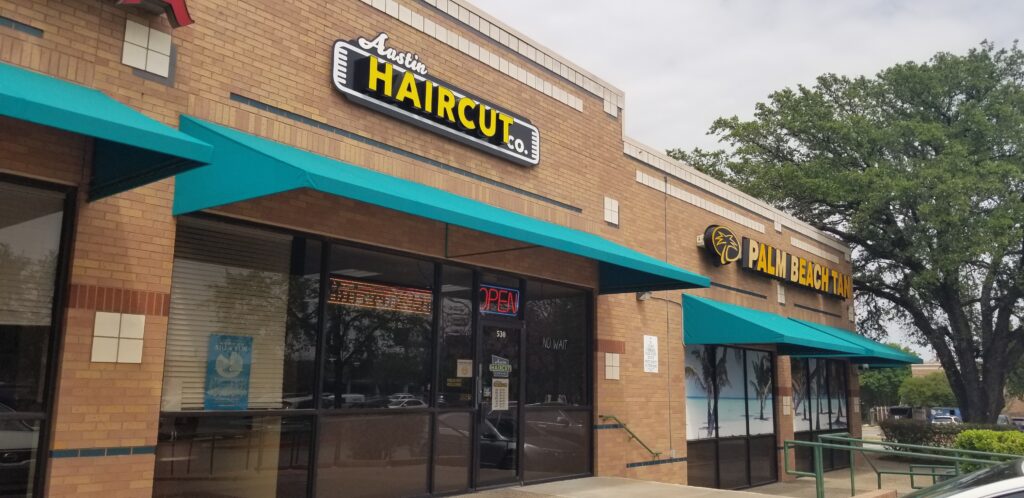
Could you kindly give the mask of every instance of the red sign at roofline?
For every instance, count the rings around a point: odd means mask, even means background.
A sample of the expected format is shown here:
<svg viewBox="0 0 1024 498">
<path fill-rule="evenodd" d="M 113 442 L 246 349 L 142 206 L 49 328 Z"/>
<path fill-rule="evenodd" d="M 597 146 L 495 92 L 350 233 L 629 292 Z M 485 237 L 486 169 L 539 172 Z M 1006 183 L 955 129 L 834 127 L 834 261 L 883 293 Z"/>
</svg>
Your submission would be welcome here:
<svg viewBox="0 0 1024 498">
<path fill-rule="evenodd" d="M 185 0 L 118 0 L 118 5 L 138 5 L 164 11 L 173 27 L 177 28 L 195 23 L 188 11 Z"/>
</svg>

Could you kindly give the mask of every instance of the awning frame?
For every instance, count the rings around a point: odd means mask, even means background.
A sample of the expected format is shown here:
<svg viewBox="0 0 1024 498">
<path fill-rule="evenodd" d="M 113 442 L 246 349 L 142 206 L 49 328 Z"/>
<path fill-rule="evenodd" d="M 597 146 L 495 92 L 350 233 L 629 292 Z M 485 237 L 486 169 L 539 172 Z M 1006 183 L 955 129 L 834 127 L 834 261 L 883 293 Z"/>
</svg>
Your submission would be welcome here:
<svg viewBox="0 0 1024 498">
<path fill-rule="evenodd" d="M 88 194 L 90 202 L 149 183 L 161 180 L 207 163 L 214 153 L 211 146 L 153 119 L 97 90 L 5 63 L 0 63 L 0 115 L 94 138 L 92 172 Z"/>
<path fill-rule="evenodd" d="M 294 190 L 311 189 L 532 245 L 536 245 L 598 261 L 600 294 L 709 287 L 710 278 L 674 266 L 593 234 L 533 218 L 432 187 L 346 163 L 189 116 L 181 116 L 180 130 L 214 146 L 214 153 L 209 165 L 177 175 L 173 214 L 180 215 Z"/>
</svg>

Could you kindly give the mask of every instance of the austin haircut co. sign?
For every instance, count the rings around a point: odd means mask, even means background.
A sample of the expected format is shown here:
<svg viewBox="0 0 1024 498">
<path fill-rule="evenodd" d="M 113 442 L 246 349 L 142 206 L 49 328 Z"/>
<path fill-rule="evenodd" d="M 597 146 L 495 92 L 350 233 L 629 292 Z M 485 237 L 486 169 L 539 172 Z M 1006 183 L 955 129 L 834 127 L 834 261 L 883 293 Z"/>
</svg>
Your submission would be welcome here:
<svg viewBox="0 0 1024 498">
<path fill-rule="evenodd" d="M 415 53 L 399 51 L 386 45 L 388 34 L 381 33 L 373 39 L 360 38 L 354 42 L 338 40 L 333 46 L 333 80 L 335 87 L 351 101 L 521 165 L 533 166 L 539 163 L 540 153 L 539 130 L 522 117 L 459 90 L 444 82 L 427 75 L 427 67 Z"/>
</svg>

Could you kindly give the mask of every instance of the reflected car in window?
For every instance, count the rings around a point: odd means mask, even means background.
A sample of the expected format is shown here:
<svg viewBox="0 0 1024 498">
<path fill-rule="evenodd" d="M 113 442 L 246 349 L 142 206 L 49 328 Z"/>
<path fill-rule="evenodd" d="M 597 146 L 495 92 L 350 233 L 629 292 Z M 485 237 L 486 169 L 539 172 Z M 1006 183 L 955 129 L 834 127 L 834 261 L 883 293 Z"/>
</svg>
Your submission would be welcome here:
<svg viewBox="0 0 1024 498">
<path fill-rule="evenodd" d="M 0 495 L 4 496 L 21 494 L 25 492 L 38 441 L 38 428 L 29 422 L 21 420 L 8 419 L 0 421 Z M 13 409 L 0 403 L 0 414 L 14 413 Z"/>
<path fill-rule="evenodd" d="M 388 404 L 388 408 L 423 408 L 427 406 L 423 401 L 416 399 L 405 399 L 403 400 L 398 400 L 392 401 Z"/>
<path fill-rule="evenodd" d="M 491 416 L 502 412 L 492 412 L 480 427 L 481 434 L 480 455 L 480 467 L 486 468 L 509 469 L 515 467 L 515 459 L 516 445 L 514 424 L 512 417 Z M 505 430 L 499 430 L 500 426 Z"/>
<path fill-rule="evenodd" d="M 1024 495 L 1024 458 L 1001 464 L 950 479 L 930 487 L 905 495 L 904 498 L 1018 498 Z"/>
</svg>

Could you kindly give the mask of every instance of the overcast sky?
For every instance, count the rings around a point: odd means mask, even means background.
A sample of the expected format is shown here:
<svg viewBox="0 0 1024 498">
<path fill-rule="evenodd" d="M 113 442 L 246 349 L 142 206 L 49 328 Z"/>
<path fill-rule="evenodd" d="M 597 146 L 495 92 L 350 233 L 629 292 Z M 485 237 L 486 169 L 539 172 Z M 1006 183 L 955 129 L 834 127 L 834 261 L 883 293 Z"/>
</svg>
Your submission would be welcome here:
<svg viewBox="0 0 1024 498">
<path fill-rule="evenodd" d="M 626 134 L 656 148 L 716 148 L 716 139 L 705 134 L 715 117 L 736 115 L 749 119 L 754 105 L 774 90 L 813 82 L 815 77 L 827 71 L 847 75 L 872 75 L 882 68 L 907 60 L 924 61 L 937 51 L 962 53 L 988 38 L 1003 47 L 1024 36 L 1024 1 L 954 0 L 868 0 L 846 1 L 810 0 L 470 0 L 484 10 L 626 93 Z M 890 330 L 890 339 L 910 345 L 902 331 Z M 914 346 L 927 360 L 934 359 L 930 351 Z"/>
<path fill-rule="evenodd" d="M 720 116 L 750 117 L 755 102 L 762 101 L 774 90 L 812 81 L 825 71 L 848 75 L 874 74 L 884 67 L 909 60 L 924 61 L 937 51 L 964 52 L 986 38 L 1003 46 L 1024 35 L 1024 1 L 950 0 L 631 0 L 469 0 L 487 12 L 625 92 L 627 135 L 658 148 L 715 147 L 715 140 L 705 134 L 712 121 Z"/>
</svg>

